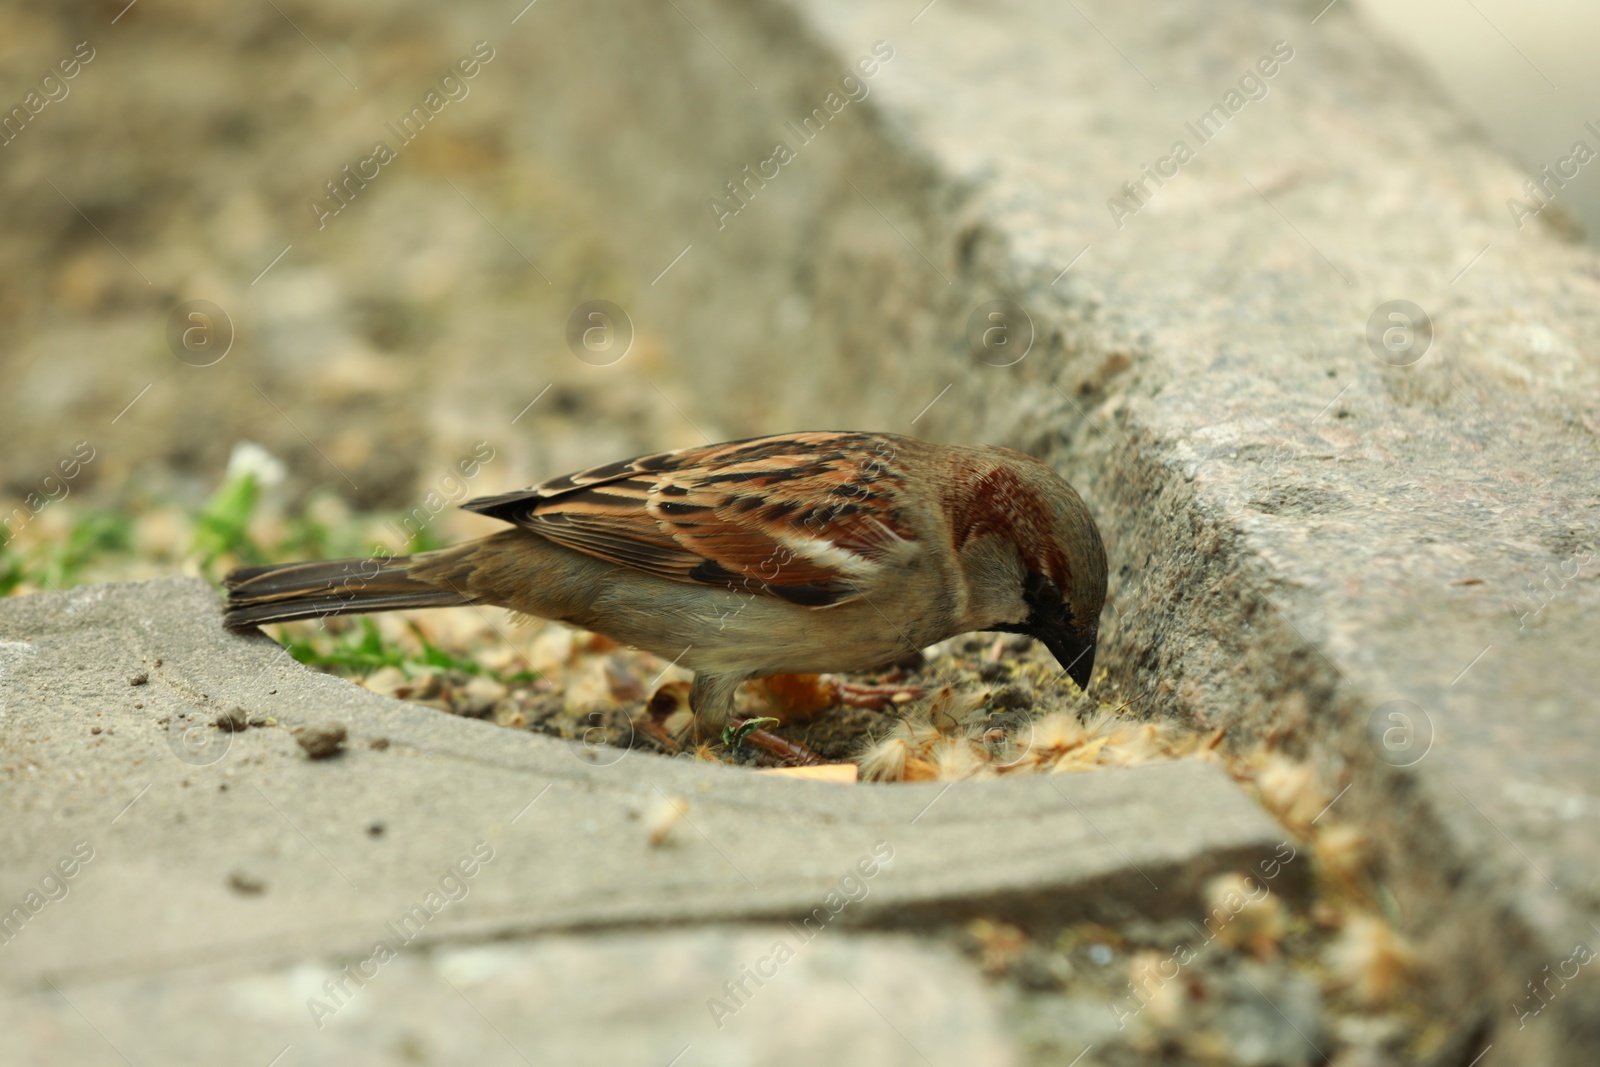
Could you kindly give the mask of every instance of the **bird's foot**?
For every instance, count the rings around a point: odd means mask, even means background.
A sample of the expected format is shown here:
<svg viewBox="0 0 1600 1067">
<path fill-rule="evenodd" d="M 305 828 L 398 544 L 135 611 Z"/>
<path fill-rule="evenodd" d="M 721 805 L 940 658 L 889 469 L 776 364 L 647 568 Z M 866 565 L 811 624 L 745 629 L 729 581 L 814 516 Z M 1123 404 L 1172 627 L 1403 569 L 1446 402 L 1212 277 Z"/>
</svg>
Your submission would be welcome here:
<svg viewBox="0 0 1600 1067">
<path fill-rule="evenodd" d="M 677 738 L 674 738 L 664 725 L 647 715 L 633 721 L 638 731 L 647 735 L 659 743 L 669 755 L 674 755 L 682 751 L 682 746 Z"/>
<path fill-rule="evenodd" d="M 830 675 L 823 675 L 824 679 L 832 686 L 835 702 L 840 705 L 879 709 L 895 704 L 903 704 L 923 695 L 926 690 L 920 686 L 897 684 L 884 684 L 868 685 L 845 682 Z"/>
<path fill-rule="evenodd" d="M 787 740 L 761 727 L 759 722 L 776 722 L 776 719 L 751 719 L 733 718 L 723 735 L 734 745 L 748 743 L 777 757 L 790 766 L 817 766 L 828 762 L 802 743 Z"/>
</svg>

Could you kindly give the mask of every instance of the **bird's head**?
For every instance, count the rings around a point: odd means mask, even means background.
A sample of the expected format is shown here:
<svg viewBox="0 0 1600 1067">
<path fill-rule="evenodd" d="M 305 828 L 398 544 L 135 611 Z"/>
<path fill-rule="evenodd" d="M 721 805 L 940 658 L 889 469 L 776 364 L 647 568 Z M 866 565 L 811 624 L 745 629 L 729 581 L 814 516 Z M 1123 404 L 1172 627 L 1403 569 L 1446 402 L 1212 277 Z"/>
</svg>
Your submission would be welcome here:
<svg viewBox="0 0 1600 1067">
<path fill-rule="evenodd" d="M 1087 690 L 1095 661 L 1099 621 L 1107 590 L 1107 558 L 1097 526 L 1078 493 L 1049 466 L 1020 452 L 991 446 L 976 450 L 978 460 L 962 488 L 954 514 L 958 550 L 979 610 L 991 616 L 974 627 L 1025 634 L 1043 643 L 1080 688 Z"/>
</svg>

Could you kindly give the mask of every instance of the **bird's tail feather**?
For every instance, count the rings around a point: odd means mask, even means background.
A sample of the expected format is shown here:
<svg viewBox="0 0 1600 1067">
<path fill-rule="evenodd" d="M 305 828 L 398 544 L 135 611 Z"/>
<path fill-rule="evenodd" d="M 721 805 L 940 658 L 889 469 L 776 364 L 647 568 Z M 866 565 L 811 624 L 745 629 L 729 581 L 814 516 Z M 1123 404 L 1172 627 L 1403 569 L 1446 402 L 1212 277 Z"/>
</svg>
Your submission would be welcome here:
<svg viewBox="0 0 1600 1067">
<path fill-rule="evenodd" d="M 229 594 L 223 622 L 231 628 L 246 628 L 262 624 L 328 616 L 415 608 L 459 606 L 474 603 L 474 598 L 459 590 L 443 588 L 410 577 L 412 557 L 394 557 L 381 562 L 371 557 L 281 564 L 243 568 L 231 572 L 224 581 Z"/>
</svg>

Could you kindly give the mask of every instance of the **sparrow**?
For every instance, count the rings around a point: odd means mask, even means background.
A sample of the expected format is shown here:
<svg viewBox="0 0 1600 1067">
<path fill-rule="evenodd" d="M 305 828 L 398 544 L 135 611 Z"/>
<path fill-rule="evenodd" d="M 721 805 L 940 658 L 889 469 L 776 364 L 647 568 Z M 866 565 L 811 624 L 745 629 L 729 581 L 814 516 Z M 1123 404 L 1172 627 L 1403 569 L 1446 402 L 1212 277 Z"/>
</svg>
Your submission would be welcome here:
<svg viewBox="0 0 1600 1067">
<path fill-rule="evenodd" d="M 732 716 L 735 691 L 744 681 L 779 674 L 860 671 L 884 665 L 970 630 L 1026 634 L 1042 642 L 1081 689 L 1089 687 L 1107 581 L 1106 555 L 1097 526 L 1078 493 L 1047 464 L 1003 447 L 943 445 L 882 433 L 819 431 L 774 435 L 640 456 L 558 477 L 525 490 L 467 501 L 464 508 L 511 524 L 492 536 L 417 555 L 278 564 L 237 569 L 227 576 L 226 626 L 237 629 L 291 620 L 412 608 L 493 605 L 599 633 L 693 671 L 689 703 L 702 736 L 716 734 Z"/>
</svg>

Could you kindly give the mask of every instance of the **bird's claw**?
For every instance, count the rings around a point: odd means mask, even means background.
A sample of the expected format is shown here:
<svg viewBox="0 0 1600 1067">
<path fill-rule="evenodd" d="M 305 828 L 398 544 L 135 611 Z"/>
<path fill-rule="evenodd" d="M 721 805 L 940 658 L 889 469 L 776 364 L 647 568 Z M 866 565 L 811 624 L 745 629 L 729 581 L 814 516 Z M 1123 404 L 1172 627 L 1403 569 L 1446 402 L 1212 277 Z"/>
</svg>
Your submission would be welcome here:
<svg viewBox="0 0 1600 1067">
<path fill-rule="evenodd" d="M 762 722 L 778 722 L 771 718 L 733 719 L 726 729 L 724 736 L 731 730 L 740 742 L 759 748 L 784 761 L 790 766 L 817 766 L 828 762 L 804 744 L 785 739 L 755 724 Z"/>
<path fill-rule="evenodd" d="M 882 709 L 892 704 L 901 704 L 924 695 L 926 689 L 920 686 L 893 684 L 866 685 L 846 682 L 828 675 L 828 680 L 833 687 L 836 703 L 840 705 L 878 709 Z"/>
</svg>

